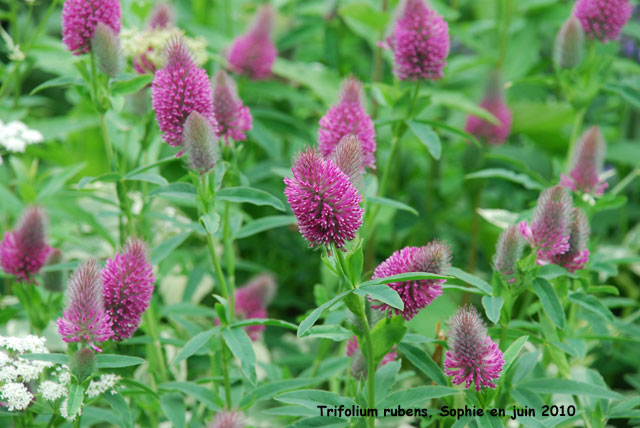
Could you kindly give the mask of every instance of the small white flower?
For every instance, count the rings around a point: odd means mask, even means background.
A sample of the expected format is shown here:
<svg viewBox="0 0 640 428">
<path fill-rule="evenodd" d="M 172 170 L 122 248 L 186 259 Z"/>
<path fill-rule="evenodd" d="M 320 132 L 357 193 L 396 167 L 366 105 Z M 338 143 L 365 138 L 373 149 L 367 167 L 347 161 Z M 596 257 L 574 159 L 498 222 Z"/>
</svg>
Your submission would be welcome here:
<svg viewBox="0 0 640 428">
<path fill-rule="evenodd" d="M 40 143 L 44 140 L 43 135 L 37 130 L 30 129 L 23 123 L 19 121 L 13 121 L 7 124 L 3 124 L 0 120 L 0 145 L 5 147 L 8 151 L 15 152 L 24 152 L 27 145 Z"/>
<path fill-rule="evenodd" d="M 67 391 L 64 385 L 51 381 L 45 381 L 40 384 L 39 391 L 43 398 L 52 401 L 54 401 L 66 395 Z"/>
<path fill-rule="evenodd" d="M 11 361 L 9 356 L 4 352 L 0 351 L 0 367 L 2 367 L 10 363 Z"/>
<path fill-rule="evenodd" d="M 11 382 L 16 381 L 19 375 L 18 370 L 12 365 L 6 365 L 0 369 L 0 381 L 3 382 Z"/>
<path fill-rule="evenodd" d="M 31 403 L 33 396 L 22 383 L 15 383 L 7 383 L 0 388 L 0 395 L 5 402 L 9 411 L 18 410 L 23 410 Z"/>
<path fill-rule="evenodd" d="M 0 348 L 4 348 L 8 350 L 14 351 L 19 354 L 28 353 L 47 353 L 49 352 L 45 345 L 46 338 L 33 335 L 29 335 L 23 338 L 0 336 Z M 0 121 L 0 127 L 2 126 Z"/>
<path fill-rule="evenodd" d="M 89 385 L 86 392 L 88 397 L 92 398 L 97 396 L 109 390 L 112 390 L 117 382 L 121 380 L 120 376 L 113 374 L 105 374 L 100 376 L 99 381 L 92 380 Z"/>
</svg>

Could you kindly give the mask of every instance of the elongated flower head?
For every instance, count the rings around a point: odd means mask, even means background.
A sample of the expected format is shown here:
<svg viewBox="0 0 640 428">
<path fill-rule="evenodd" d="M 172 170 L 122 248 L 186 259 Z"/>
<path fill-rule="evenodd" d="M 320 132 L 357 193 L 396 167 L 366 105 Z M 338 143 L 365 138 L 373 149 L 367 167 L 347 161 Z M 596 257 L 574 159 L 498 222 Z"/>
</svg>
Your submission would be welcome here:
<svg viewBox="0 0 640 428">
<path fill-rule="evenodd" d="M 359 189 L 361 187 L 362 181 L 364 162 L 364 154 L 362 142 L 356 135 L 350 134 L 342 138 L 330 157 L 334 162 L 338 168 L 348 176 L 354 186 Z"/>
<path fill-rule="evenodd" d="M 347 341 L 346 355 L 352 358 L 351 372 L 354 377 L 366 377 L 368 370 L 366 358 L 360 348 L 357 336 L 354 336 Z M 397 359 L 397 353 L 394 346 L 393 350 L 385 355 L 379 363 L 378 368 L 383 366 Z"/>
<path fill-rule="evenodd" d="M 234 72 L 245 75 L 255 80 L 268 78 L 271 74 L 271 70 L 277 56 L 277 50 L 271 38 L 274 17 L 274 13 L 272 8 L 268 3 L 260 9 L 252 26 L 247 33 L 235 39 L 229 51 L 228 60 Z"/>
<path fill-rule="evenodd" d="M 50 291 L 55 292 L 59 292 L 63 291 L 65 282 L 64 277 L 66 272 L 62 270 L 57 270 L 55 271 L 50 271 L 44 272 L 43 277 L 43 284 L 44 288 Z M 62 262 L 62 253 L 59 249 L 53 248 L 50 253 L 46 261 L 47 266 L 59 264 Z"/>
<path fill-rule="evenodd" d="M 443 77 L 443 71 L 450 48 L 450 42 L 448 24 L 442 17 L 426 5 L 423 0 L 406 0 L 400 7 L 402 11 L 388 42 L 394 53 L 394 73 L 400 80 L 409 80 L 428 79 L 435 80 Z"/>
<path fill-rule="evenodd" d="M 449 321 L 448 341 L 449 349 L 446 353 L 444 366 L 446 375 L 453 376 L 453 383 L 459 385 L 464 382 L 467 389 L 474 383 L 476 391 L 480 391 L 482 387 L 496 388 L 494 380 L 499 379 L 504 363 L 503 355 L 498 346 L 487 334 L 486 328 L 477 311 L 473 306 L 460 307 Z"/>
<path fill-rule="evenodd" d="M 300 232 L 309 243 L 310 247 L 333 244 L 342 249 L 345 242 L 354 239 L 357 231 L 362 223 L 363 210 L 360 206 L 362 199 L 358 191 L 345 174 L 329 159 L 325 160 L 316 149 L 308 149 L 295 157 L 292 168 L 293 178 L 285 178 L 285 195 L 297 219 Z"/>
<path fill-rule="evenodd" d="M 553 57 L 554 63 L 557 68 L 571 68 L 575 67 L 582 61 L 584 50 L 584 32 L 579 20 L 574 16 L 570 16 L 564 23 L 557 35 L 554 46 Z"/>
<path fill-rule="evenodd" d="M 153 10 L 149 19 L 148 26 L 151 29 L 165 29 L 174 26 L 175 18 L 175 12 L 172 5 L 168 3 L 160 3 L 155 5 Z"/>
<path fill-rule="evenodd" d="M 117 33 L 106 24 L 99 22 L 95 30 L 94 35 L 91 40 L 91 47 L 96 56 L 98 67 L 102 72 L 111 77 L 115 77 L 121 71 L 122 65 L 122 59 L 119 39 Z"/>
<path fill-rule="evenodd" d="M 362 85 L 355 77 L 349 77 L 343 84 L 340 101 L 329 109 L 327 113 L 320 119 L 318 134 L 319 149 L 325 158 L 331 156 L 342 139 L 351 134 L 357 136 L 361 142 L 364 159 L 364 163 L 362 167 L 367 166 L 375 169 L 376 136 L 372 120 L 363 107 Z"/>
<path fill-rule="evenodd" d="M 67 49 L 77 55 L 88 53 L 91 47 L 91 42 L 98 23 L 103 23 L 110 27 L 117 35 L 121 29 L 121 6 L 119 0 L 65 0 L 62 13 L 62 41 L 67 47 Z"/>
<path fill-rule="evenodd" d="M 516 279 L 515 275 L 517 267 L 516 265 L 522 254 L 524 247 L 524 241 L 519 230 L 518 226 L 513 225 L 502 232 L 499 238 L 493 261 L 494 268 L 502 274 L 508 282 L 514 282 Z"/>
<path fill-rule="evenodd" d="M 553 255 L 550 261 L 555 264 L 562 266 L 572 273 L 583 268 L 589 260 L 590 253 L 587 247 L 590 231 L 590 227 L 587 219 L 584 213 L 579 208 L 574 208 L 573 222 L 571 223 L 569 231 L 570 235 L 569 242 L 569 248 L 565 253 Z"/>
<path fill-rule="evenodd" d="M 239 97 L 235 83 L 225 72 L 221 70 L 216 75 L 214 79 L 213 90 L 213 108 L 214 116 L 218 125 L 217 131 L 220 138 L 224 137 L 227 146 L 230 139 L 237 141 L 242 141 L 246 139 L 246 132 L 252 128 L 252 117 L 249 108 L 243 104 Z"/>
<path fill-rule="evenodd" d="M 503 143 L 510 135 L 512 122 L 512 114 L 505 100 L 502 79 L 499 72 L 495 71 L 490 74 L 485 95 L 480 105 L 482 107 L 491 113 L 498 121 L 497 125 L 491 123 L 476 116 L 470 115 L 466 124 L 465 131 L 481 139 L 485 139 L 489 143 L 495 145 Z"/>
<path fill-rule="evenodd" d="M 595 195 L 601 195 L 608 186 L 608 182 L 600 180 L 599 175 L 602 169 L 603 165 L 606 146 L 604 138 L 598 126 L 593 126 L 584 133 L 578 142 L 574 151 L 572 163 L 573 167 L 568 176 L 562 173 L 561 180 L 561 184 L 573 191 L 578 191 Z"/>
<path fill-rule="evenodd" d="M 103 286 L 100 276 L 100 270 L 95 260 L 91 260 L 79 266 L 71 276 L 67 290 L 67 303 L 62 317 L 57 320 L 58 331 L 65 342 L 82 342 L 87 344 L 100 353 L 100 349 L 96 346 L 96 342 L 103 342 L 112 337 L 112 322 L 104 308 L 103 293 Z"/>
<path fill-rule="evenodd" d="M 615 39 L 620 35 L 621 31 L 631 16 L 632 12 L 632 6 L 628 0 L 577 0 L 572 14 L 579 20 L 585 33 L 591 38 L 597 39 L 604 43 Z"/>
<path fill-rule="evenodd" d="M 245 428 L 244 419 L 242 413 L 234 411 L 221 411 L 220 413 L 216 414 L 215 418 L 209 428 Z"/>
<path fill-rule="evenodd" d="M 519 224 L 520 230 L 525 238 L 537 251 L 539 263 L 548 262 L 552 256 L 566 252 L 569 248 L 569 228 L 573 218 L 573 210 L 572 199 L 564 187 L 556 186 L 542 191 L 537 203 L 530 227 L 525 221 Z"/>
<path fill-rule="evenodd" d="M 187 155 L 189 166 L 201 174 L 208 173 L 215 165 L 219 159 L 219 146 L 217 137 L 214 129 L 208 119 L 196 111 L 194 111 L 189 114 L 185 123 L 183 132 L 184 142 L 184 149 Z"/>
<path fill-rule="evenodd" d="M 33 275 L 40 271 L 52 250 L 46 241 L 46 214 L 41 208 L 31 207 L 26 209 L 14 230 L 6 232 L 4 238 L 0 244 L 0 263 L 3 271 L 17 277 L 18 281 L 35 282 Z"/>
<path fill-rule="evenodd" d="M 395 252 L 375 269 L 373 279 L 386 277 L 411 272 L 426 272 L 436 274 L 444 274 L 450 266 L 451 256 L 451 251 L 449 246 L 442 242 L 435 240 L 422 247 L 407 247 Z M 389 283 L 387 285 L 395 290 L 400 296 L 404 304 L 404 310 L 395 309 L 383 303 L 376 305 L 372 305 L 372 308 L 385 312 L 390 316 L 394 314 L 403 316 L 407 321 L 412 319 L 418 312 L 433 302 L 433 300 L 442 294 L 442 284 L 446 281 L 442 279 L 425 279 L 420 280 Z"/>
<path fill-rule="evenodd" d="M 236 316 L 241 319 L 262 319 L 267 318 L 267 307 L 275 295 L 277 288 L 277 284 L 274 277 L 269 274 L 261 274 L 252 279 L 248 284 L 240 288 L 235 290 L 235 308 Z M 265 325 L 252 325 L 245 328 L 246 332 L 253 341 L 258 340 L 261 332 L 265 329 Z"/>
<path fill-rule="evenodd" d="M 152 266 L 149 261 L 146 244 L 138 239 L 129 239 L 123 251 L 107 261 L 102 272 L 102 280 L 104 284 L 104 301 L 106 312 L 113 323 L 112 327 L 114 340 L 121 340 L 132 337 L 133 333 L 137 330 L 144 312 L 148 306 L 153 292 L 155 279 Z"/>
<path fill-rule="evenodd" d="M 156 72 L 152 85 L 152 104 L 160 129 L 163 133 L 164 140 L 172 146 L 180 146 L 183 142 L 183 126 L 190 113 L 196 111 L 210 121 L 212 127 L 217 128 L 213 114 L 213 105 L 209 79 L 205 70 L 196 66 L 189 50 L 181 38 L 171 40 L 166 48 L 167 65 Z"/>
</svg>

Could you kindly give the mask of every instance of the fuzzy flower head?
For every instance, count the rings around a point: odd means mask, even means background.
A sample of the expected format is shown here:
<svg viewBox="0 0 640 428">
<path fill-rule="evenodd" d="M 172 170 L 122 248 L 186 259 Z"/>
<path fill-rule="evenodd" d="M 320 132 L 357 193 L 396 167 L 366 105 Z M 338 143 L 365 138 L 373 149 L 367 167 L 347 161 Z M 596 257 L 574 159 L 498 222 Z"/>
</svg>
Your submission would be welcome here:
<svg viewBox="0 0 640 428">
<path fill-rule="evenodd" d="M 189 167 L 197 171 L 201 174 L 207 174 L 215 165 L 219 159 L 219 146 L 217 137 L 214 129 L 211 125 L 210 121 L 198 112 L 194 111 L 188 116 L 183 129 L 184 143 L 184 149 L 187 155 Z"/>
<path fill-rule="evenodd" d="M 350 181 L 348 176 L 338 168 L 332 160 L 323 158 L 319 152 L 314 149 L 309 149 L 299 154 L 294 160 L 292 170 L 294 178 L 283 178 L 286 186 L 285 193 L 288 201 L 297 219 L 300 232 L 309 243 L 310 247 L 333 244 L 342 249 L 345 242 L 353 240 L 362 223 L 363 210 L 360 206 L 362 199 L 358 191 Z"/>
<path fill-rule="evenodd" d="M 237 317 L 241 319 L 262 319 L 267 318 L 267 307 L 274 297 L 277 289 L 277 284 L 274 277 L 269 274 L 261 274 L 252 279 L 248 284 L 235 290 L 235 312 Z M 261 332 L 265 329 L 265 325 L 252 325 L 245 328 L 248 335 L 254 341 L 258 340 Z"/>
<path fill-rule="evenodd" d="M 499 378 L 504 364 L 503 354 L 496 343 L 487 335 L 486 328 L 477 311 L 473 306 L 460 307 L 449 321 L 448 343 L 449 349 L 446 353 L 444 366 L 446 375 L 453 376 L 453 383 L 459 385 L 464 382 L 467 389 L 474 383 L 476 391 L 480 391 L 482 387 L 496 388 L 494 381 Z"/>
<path fill-rule="evenodd" d="M 376 136 L 373 123 L 363 106 L 362 84 L 353 76 L 344 81 L 339 102 L 331 107 L 320 120 L 318 134 L 319 149 L 325 158 L 331 156 L 342 139 L 351 134 L 355 135 L 361 142 L 364 159 L 363 165 L 375 169 Z"/>
<path fill-rule="evenodd" d="M 399 6 L 400 16 L 396 23 L 388 43 L 394 53 L 394 73 L 400 80 L 438 79 L 443 76 L 443 71 L 450 48 L 450 42 L 448 24 L 442 17 L 426 5 L 424 0 L 407 0 Z"/>
<path fill-rule="evenodd" d="M 252 79 L 258 80 L 268 78 L 271 74 L 271 70 L 277 56 L 277 51 L 271 37 L 274 18 L 274 12 L 270 4 L 266 4 L 260 9 L 252 26 L 248 32 L 243 35 L 236 38 L 231 46 L 228 57 L 229 62 L 233 71 L 239 74 L 245 75 Z"/>
<path fill-rule="evenodd" d="M 242 413 L 233 411 L 222 411 L 216 415 L 214 420 L 208 428 L 245 428 L 244 419 Z"/>
<path fill-rule="evenodd" d="M 451 251 L 449 246 L 442 242 L 435 240 L 422 247 L 407 247 L 395 252 L 375 269 L 372 279 L 413 272 L 427 272 L 435 274 L 444 274 L 450 266 L 451 256 Z M 433 300 L 442 294 L 442 284 L 446 281 L 442 279 L 425 279 L 420 280 L 389 283 L 388 286 L 398 292 L 404 304 L 404 310 L 395 309 L 383 303 L 376 305 L 372 305 L 372 309 L 377 309 L 383 312 L 387 312 L 389 316 L 395 315 L 401 315 L 409 322 L 418 312 L 433 302 Z"/>
<path fill-rule="evenodd" d="M 155 5 L 153 9 L 148 23 L 148 27 L 153 30 L 154 29 L 164 29 L 169 28 L 174 26 L 175 20 L 175 13 L 174 9 L 172 5 L 168 3 L 160 3 Z"/>
<path fill-rule="evenodd" d="M 155 279 L 152 266 L 149 261 L 146 244 L 138 239 L 129 239 L 123 251 L 107 261 L 102 272 L 103 291 L 105 310 L 113 324 L 112 328 L 114 341 L 130 338 L 137 329 L 140 323 L 142 315 L 148 306 L 153 292 Z"/>
<path fill-rule="evenodd" d="M 500 236 L 497 245 L 496 252 L 493 259 L 494 268 L 501 273 L 508 282 L 513 283 L 516 279 L 516 265 L 522 254 L 524 247 L 524 241 L 517 225 L 513 225 L 503 231 Z"/>
<path fill-rule="evenodd" d="M 163 133 L 164 140 L 172 146 L 180 146 L 183 142 L 183 126 L 190 113 L 196 111 L 209 120 L 212 127 L 216 127 L 213 111 L 212 97 L 208 75 L 204 69 L 197 67 L 188 48 L 182 39 L 175 39 L 170 41 L 166 49 L 167 62 L 165 67 L 156 72 L 152 85 L 152 104 L 160 129 Z"/>
<path fill-rule="evenodd" d="M 62 13 L 62 41 L 67 47 L 67 49 L 77 55 L 88 53 L 91 47 L 91 42 L 98 23 L 103 23 L 108 26 L 117 34 L 121 31 L 121 6 L 119 0 L 65 0 Z"/>
<path fill-rule="evenodd" d="M 587 247 L 588 240 L 590 232 L 590 227 L 587 219 L 584 213 L 579 208 L 574 208 L 573 221 L 570 226 L 569 233 L 570 233 L 569 244 L 569 248 L 566 252 L 552 256 L 550 261 L 565 268 L 572 273 L 583 268 L 589 260 L 590 253 Z"/>
<path fill-rule="evenodd" d="M 564 187 L 555 186 L 543 191 L 540 196 L 530 226 L 525 222 L 520 222 L 519 227 L 522 234 L 532 247 L 536 249 L 539 263 L 548 262 L 551 257 L 566 252 L 569 248 L 569 241 L 570 235 L 569 228 L 572 221 L 573 209 L 571 197 Z"/>
<path fill-rule="evenodd" d="M 360 348 L 357 336 L 354 336 L 347 341 L 346 355 L 352 358 L 351 372 L 354 377 L 366 377 L 368 369 L 366 358 Z M 378 366 L 379 368 L 397 359 L 397 353 L 394 345 L 394 349 L 383 357 Z"/>
<path fill-rule="evenodd" d="M 497 125 L 491 123 L 476 116 L 470 115 L 467 120 L 465 131 L 479 138 L 484 139 L 490 144 L 495 145 L 503 143 L 510 136 L 512 121 L 512 114 L 505 100 L 502 79 L 498 71 L 494 71 L 489 77 L 486 92 L 480 106 L 491 113 L 498 121 Z"/>
<path fill-rule="evenodd" d="M 6 232 L 4 238 L 0 244 L 0 265 L 3 271 L 17 277 L 17 281 L 35 282 L 33 275 L 40 271 L 52 250 L 46 241 L 46 214 L 41 208 L 31 207 L 26 209 L 14 230 Z"/>
<path fill-rule="evenodd" d="M 362 181 L 364 161 L 364 154 L 362 142 L 356 135 L 350 134 L 342 138 L 330 157 L 337 167 L 348 176 L 354 186 L 359 189 L 361 187 Z"/>
<path fill-rule="evenodd" d="M 574 191 L 579 191 L 584 193 L 596 195 L 601 195 L 608 186 L 608 182 L 600 180 L 599 174 L 603 166 L 605 150 L 605 140 L 598 126 L 593 126 L 584 133 L 580 139 L 574 151 L 572 163 L 573 167 L 568 176 L 562 174 L 560 184 Z"/>
<path fill-rule="evenodd" d="M 122 67 L 120 43 L 118 36 L 111 27 L 101 22 L 99 22 L 95 29 L 94 35 L 91 40 L 91 50 L 95 53 L 98 66 L 102 72 L 111 77 L 117 76 Z"/>
<path fill-rule="evenodd" d="M 584 50 L 584 32 L 578 19 L 574 16 L 570 16 L 564 23 L 557 35 L 554 46 L 553 57 L 554 63 L 557 68 L 571 68 L 575 67 L 582 61 Z"/>
<path fill-rule="evenodd" d="M 88 344 L 96 351 L 101 352 L 94 342 L 103 342 L 112 337 L 112 322 L 104 308 L 103 295 L 103 286 L 100 276 L 100 270 L 94 259 L 79 266 L 72 274 L 67 291 L 67 303 L 62 317 L 57 320 L 58 331 L 65 342 L 83 342 Z"/>
<path fill-rule="evenodd" d="M 580 22 L 584 31 L 590 38 L 599 40 L 604 43 L 615 39 L 620 35 L 621 31 L 631 16 L 632 12 L 632 6 L 628 0 L 577 0 L 573 10 L 573 14 Z"/>
<path fill-rule="evenodd" d="M 215 75 L 213 86 L 213 111 L 215 119 L 218 125 L 218 137 L 224 138 L 226 144 L 229 145 L 229 140 L 242 141 L 246 139 L 246 132 L 252 128 L 252 117 L 248 107 L 244 105 L 239 97 L 235 83 L 225 72 L 221 70 Z"/>
</svg>

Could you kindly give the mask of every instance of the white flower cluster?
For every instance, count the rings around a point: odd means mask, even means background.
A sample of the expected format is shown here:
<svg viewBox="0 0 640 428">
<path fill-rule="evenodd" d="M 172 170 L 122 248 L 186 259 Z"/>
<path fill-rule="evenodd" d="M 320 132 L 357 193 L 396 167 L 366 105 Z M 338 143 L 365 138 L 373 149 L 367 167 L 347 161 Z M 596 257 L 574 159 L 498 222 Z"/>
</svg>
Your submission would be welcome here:
<svg viewBox="0 0 640 428">
<path fill-rule="evenodd" d="M 28 128 L 25 124 L 19 121 L 13 121 L 5 124 L 0 120 L 0 146 L 2 146 L 11 152 L 24 152 L 27 145 L 41 143 L 43 140 L 43 136 L 39 131 Z"/>
<path fill-rule="evenodd" d="M 24 338 L 10 337 L 0 336 L 0 395 L 7 405 L 9 411 L 18 410 L 23 410 L 30 404 L 33 399 L 33 395 L 22 382 L 29 382 L 38 378 L 42 371 L 49 367 L 53 366 L 53 363 L 41 361 L 23 359 L 18 357 L 19 354 L 28 353 L 49 353 L 48 349 L 44 346 L 45 338 L 30 335 Z"/>
<path fill-rule="evenodd" d="M 183 31 L 177 28 L 169 28 L 167 29 L 151 29 L 143 31 L 139 31 L 134 29 L 123 29 L 120 34 L 121 46 L 124 53 L 127 57 L 134 58 L 138 58 L 144 55 L 147 60 L 154 64 L 155 68 L 161 68 L 165 61 L 164 48 L 168 41 L 178 38 L 182 38 L 192 54 L 195 62 L 199 67 L 207 61 L 206 42 L 202 37 L 192 38 L 185 36 Z"/>
<path fill-rule="evenodd" d="M 86 391 L 88 397 L 91 398 L 96 397 L 109 390 L 111 390 L 112 395 L 116 393 L 114 388 L 117 382 L 121 380 L 120 376 L 113 374 L 105 374 L 100 376 L 99 380 L 92 380 L 89 385 Z"/>
</svg>

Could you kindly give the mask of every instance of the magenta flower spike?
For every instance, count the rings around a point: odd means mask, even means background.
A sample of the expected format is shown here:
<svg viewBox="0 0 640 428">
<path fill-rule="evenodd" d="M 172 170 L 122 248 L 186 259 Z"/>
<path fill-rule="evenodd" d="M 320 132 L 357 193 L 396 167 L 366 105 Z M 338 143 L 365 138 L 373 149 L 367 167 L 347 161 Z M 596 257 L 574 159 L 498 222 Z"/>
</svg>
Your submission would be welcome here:
<svg viewBox="0 0 640 428">
<path fill-rule="evenodd" d="M 104 308 L 103 295 L 103 286 L 100 276 L 100 270 L 95 260 L 91 260 L 79 266 L 71 276 L 67 290 L 67 303 L 62 317 L 57 320 L 58 331 L 64 342 L 82 342 L 87 344 L 97 351 L 102 351 L 97 347 L 96 342 L 104 342 L 112 337 L 112 322 Z"/>
<path fill-rule="evenodd" d="M 173 39 L 168 44 L 166 48 L 167 61 L 165 67 L 156 72 L 152 85 L 152 104 L 160 129 L 163 133 L 164 140 L 172 146 L 180 146 L 183 142 L 183 126 L 190 113 L 196 111 L 209 120 L 213 129 L 217 128 L 213 113 L 213 105 L 209 79 L 205 70 L 196 66 L 190 52 L 182 39 Z M 182 150 L 178 155 L 182 154 Z"/>
<path fill-rule="evenodd" d="M 355 135 L 361 142 L 365 166 L 375 169 L 376 136 L 374 126 L 370 117 L 366 112 L 363 105 L 363 91 L 361 82 L 354 77 L 350 77 L 343 82 L 340 101 L 330 108 L 320 120 L 318 134 L 319 149 L 324 157 L 330 157 L 342 139 L 351 134 Z"/>
<path fill-rule="evenodd" d="M 174 26 L 175 18 L 175 12 L 172 5 L 168 3 L 158 3 L 154 8 L 149 19 L 148 26 L 151 29 L 164 29 L 169 28 Z"/>
<path fill-rule="evenodd" d="M 292 168 L 293 178 L 284 178 L 286 187 L 284 192 L 290 206 L 298 221 L 298 228 L 311 247 L 334 244 L 341 250 L 344 246 L 344 242 L 353 240 L 362 223 L 363 210 L 360 206 L 362 199 L 358 191 L 350 181 L 348 176 L 337 167 L 331 159 L 325 160 L 317 150 L 308 148 L 294 159 Z"/>
<path fill-rule="evenodd" d="M 507 282 L 511 283 L 515 282 L 516 278 L 517 263 L 523 252 L 525 242 L 522 237 L 517 225 L 512 225 L 501 233 L 498 241 L 495 255 L 493 261 L 494 268 L 503 275 Z"/>
<path fill-rule="evenodd" d="M 495 125 L 487 121 L 476 116 L 470 115 L 467 120 L 465 131 L 480 139 L 485 139 L 489 144 L 496 145 L 503 143 L 510 136 L 512 121 L 512 114 L 505 100 L 503 85 L 501 75 L 497 70 L 490 74 L 485 95 L 480 105 L 482 107 L 491 113 L 498 120 L 499 124 Z"/>
<path fill-rule="evenodd" d="M 240 319 L 262 319 L 267 318 L 267 307 L 274 297 L 277 289 L 277 284 L 274 277 L 269 274 L 261 274 L 252 279 L 248 284 L 235 290 L 235 315 Z M 252 325 L 245 328 L 246 332 L 253 341 L 258 340 L 262 331 L 266 328 L 264 325 Z"/>
<path fill-rule="evenodd" d="M 446 352 L 444 365 L 446 374 L 453 377 L 452 382 L 457 385 L 464 383 L 467 390 L 474 382 L 476 391 L 480 391 L 482 387 L 496 388 L 494 381 L 500 376 L 504 362 L 503 354 L 498 347 L 487 334 L 486 328 L 477 311 L 473 306 L 460 307 L 449 321 L 448 344 L 450 349 Z"/>
<path fill-rule="evenodd" d="M 538 263 L 543 264 L 549 261 L 553 256 L 564 253 L 569 249 L 569 240 L 570 236 L 569 227 L 573 220 L 573 211 L 572 200 L 566 189 L 560 186 L 555 186 L 543 191 L 540 196 L 530 225 L 523 221 L 519 225 L 521 233 L 533 248 L 537 250 Z"/>
<path fill-rule="evenodd" d="M 364 166 L 364 159 L 363 146 L 361 141 L 356 135 L 350 134 L 342 138 L 330 157 L 339 169 L 347 175 L 352 183 L 358 190 L 361 186 Z"/>
<path fill-rule="evenodd" d="M 579 208 L 574 208 L 574 219 L 570 226 L 569 248 L 565 253 L 553 255 L 550 261 L 565 268 L 571 273 L 583 269 L 588 262 L 590 253 L 587 247 L 588 240 L 590 232 L 588 221 L 584 213 Z"/>
<path fill-rule="evenodd" d="M 443 71 L 450 48 L 450 43 L 448 23 L 422 0 L 407 0 L 399 6 L 400 16 L 396 23 L 388 43 L 394 54 L 394 73 L 400 80 L 438 79 L 443 76 Z"/>
<path fill-rule="evenodd" d="M 599 174 L 603 166 L 605 151 L 605 140 L 598 126 L 593 126 L 583 134 L 577 144 L 573 154 L 572 169 L 568 176 L 562 173 L 560 184 L 572 190 L 597 196 L 602 195 L 604 191 L 609 185 L 606 181 L 600 180 Z"/>
<path fill-rule="evenodd" d="M 121 253 L 116 253 L 115 257 L 108 259 L 102 272 L 103 291 L 105 310 L 112 322 L 113 340 L 120 341 L 131 337 L 141 323 L 141 318 L 148 306 L 153 293 L 155 279 L 152 266 L 149 261 L 146 244 L 138 239 L 130 239 Z"/>
<path fill-rule="evenodd" d="M 630 18 L 632 14 L 632 6 L 629 0 L 577 0 L 573 10 L 573 14 L 580 22 L 584 31 L 590 38 L 599 40 L 604 43 L 616 39 L 620 34 L 622 29 Z"/>
<path fill-rule="evenodd" d="M 351 368 L 352 370 L 352 374 L 356 377 L 367 376 L 367 362 L 365 357 L 360 348 L 357 336 L 354 336 L 347 341 L 346 355 L 353 359 Z M 394 346 L 393 350 L 385 355 L 379 363 L 378 368 L 379 368 L 397 359 L 397 353 Z"/>
<path fill-rule="evenodd" d="M 246 140 L 246 132 L 252 128 L 252 116 L 248 107 L 244 105 L 239 97 L 235 83 L 225 72 L 221 70 L 214 76 L 213 91 L 213 109 L 214 117 L 218 125 L 217 134 L 219 138 L 224 138 L 226 144 L 229 145 L 229 140 L 241 141 Z"/>
<path fill-rule="evenodd" d="M 6 232 L 4 238 L 0 244 L 0 263 L 3 271 L 17 277 L 17 281 L 22 281 L 37 284 L 32 275 L 39 273 L 53 249 L 46 243 L 46 215 L 43 209 L 36 207 L 31 207 L 26 209 L 14 230 Z"/>
<path fill-rule="evenodd" d="M 62 41 L 74 55 L 86 54 L 90 51 L 92 39 L 97 25 L 101 22 L 109 26 L 118 35 L 121 29 L 121 6 L 119 0 L 65 0 L 62 13 Z"/>
<path fill-rule="evenodd" d="M 274 18 L 274 11 L 270 5 L 266 4 L 260 9 L 252 26 L 247 33 L 235 39 L 229 51 L 228 60 L 233 71 L 239 74 L 245 75 L 252 79 L 257 80 L 264 79 L 270 77 L 273 64 L 277 56 L 277 51 L 271 37 Z"/>
<path fill-rule="evenodd" d="M 437 240 L 433 240 L 423 247 L 407 247 L 395 252 L 375 269 L 372 279 L 385 277 L 412 272 L 427 272 L 435 274 L 444 274 L 450 266 L 451 256 L 451 251 L 449 246 Z M 388 316 L 401 315 L 409 322 L 418 312 L 433 302 L 433 300 L 442 294 L 442 284 L 446 281 L 443 279 L 427 279 L 423 280 L 398 282 L 386 284 L 399 294 L 404 304 L 404 310 L 393 308 L 383 303 L 370 306 L 388 314 Z"/>
<path fill-rule="evenodd" d="M 215 418 L 209 428 L 245 428 L 244 419 L 242 413 L 234 411 L 221 411 L 220 413 L 216 414 Z"/>
</svg>

